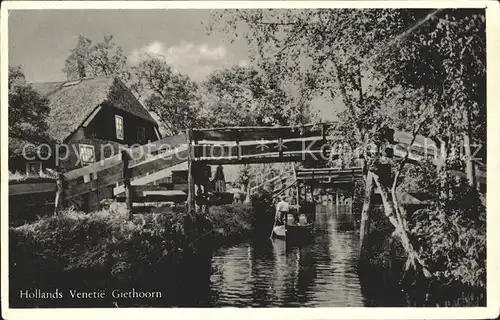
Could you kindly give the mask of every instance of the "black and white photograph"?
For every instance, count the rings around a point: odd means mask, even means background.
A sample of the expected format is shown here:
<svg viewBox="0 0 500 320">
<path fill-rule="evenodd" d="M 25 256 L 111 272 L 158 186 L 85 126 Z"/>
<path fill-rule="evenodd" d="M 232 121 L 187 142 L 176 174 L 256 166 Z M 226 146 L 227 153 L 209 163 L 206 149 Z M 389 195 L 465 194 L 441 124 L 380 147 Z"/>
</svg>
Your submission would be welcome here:
<svg viewBox="0 0 500 320">
<path fill-rule="evenodd" d="M 2 4 L 2 308 L 6 313 L 34 309 L 78 309 L 155 308 L 284 308 L 275 315 L 284 319 L 319 318 L 301 308 L 362 308 L 365 319 L 390 306 L 401 316 L 418 317 L 418 310 L 433 308 L 447 313 L 457 307 L 472 307 L 494 318 L 498 313 L 498 297 L 491 296 L 496 255 L 487 246 L 487 177 L 487 142 L 499 142 L 487 129 L 487 111 L 492 112 L 490 45 L 495 45 L 490 26 L 496 2 L 474 2 L 463 5 L 405 5 L 387 7 L 376 1 L 298 6 L 273 2 L 245 2 L 229 5 L 146 3 L 129 8 L 76 5 L 37 7 L 35 2 Z M 323 317 L 353 318 L 356 313 L 328 311 Z M 445 317 L 475 317 L 463 311 Z M 490 127 L 498 121 L 489 115 Z"/>
</svg>

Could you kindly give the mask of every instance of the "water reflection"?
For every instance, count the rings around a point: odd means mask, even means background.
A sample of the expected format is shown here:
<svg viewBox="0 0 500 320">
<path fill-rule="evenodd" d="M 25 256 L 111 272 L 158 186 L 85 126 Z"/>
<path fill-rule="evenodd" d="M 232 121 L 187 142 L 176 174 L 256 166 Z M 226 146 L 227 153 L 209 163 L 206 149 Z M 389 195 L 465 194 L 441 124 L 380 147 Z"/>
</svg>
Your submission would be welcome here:
<svg viewBox="0 0 500 320">
<path fill-rule="evenodd" d="M 305 306 L 310 307 L 353 307 L 365 305 L 356 269 L 357 235 L 354 231 L 343 231 L 338 228 L 335 212 L 324 210 L 318 210 L 315 223 L 315 236 L 313 242 L 291 247 L 281 240 L 267 240 L 242 244 L 228 248 L 221 249 L 213 255 L 213 264 L 218 276 L 212 277 L 211 292 L 211 302 L 213 306 L 258 307 L 282 306 L 289 307 Z M 347 211 L 351 208 L 346 206 L 340 210 Z"/>
</svg>

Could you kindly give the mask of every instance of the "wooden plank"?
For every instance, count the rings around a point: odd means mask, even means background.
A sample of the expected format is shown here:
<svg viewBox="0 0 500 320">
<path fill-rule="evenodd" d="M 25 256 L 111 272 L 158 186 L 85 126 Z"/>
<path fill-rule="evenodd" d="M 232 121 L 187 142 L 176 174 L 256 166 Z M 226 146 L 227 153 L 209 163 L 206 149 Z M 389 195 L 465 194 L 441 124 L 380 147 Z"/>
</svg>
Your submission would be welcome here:
<svg viewBox="0 0 500 320">
<path fill-rule="evenodd" d="M 133 211 L 135 213 L 165 213 L 165 214 L 174 212 L 174 207 L 166 206 L 161 207 L 151 206 L 134 206 Z"/>
<path fill-rule="evenodd" d="M 187 184 L 177 184 L 166 187 L 162 187 L 157 185 L 148 185 L 132 186 L 134 193 L 138 196 L 147 195 L 145 194 L 163 193 L 176 194 L 187 193 L 188 188 Z M 122 188 L 119 190 L 114 192 L 114 196 L 123 197 L 124 195 L 124 189 Z"/>
<path fill-rule="evenodd" d="M 312 173 L 310 172 L 320 173 L 325 171 L 330 172 L 350 172 L 354 171 L 355 172 L 361 172 L 363 168 L 361 167 L 354 167 L 350 168 L 310 168 L 298 169 L 297 168 L 296 173 L 303 172 L 307 172 Z"/>
<path fill-rule="evenodd" d="M 297 177 L 304 178 L 321 177 L 350 177 L 354 176 L 356 177 L 360 177 L 363 175 L 363 171 L 359 170 L 355 170 L 357 171 L 324 171 L 309 172 L 297 171 Z"/>
<path fill-rule="evenodd" d="M 162 139 L 156 141 L 150 142 L 144 145 L 134 147 L 129 150 L 130 155 L 134 161 L 138 161 L 139 157 L 142 155 L 152 155 L 164 152 L 170 150 L 174 149 L 174 148 L 182 145 L 187 144 L 187 138 L 185 132 L 175 136 L 166 137 Z"/>
<path fill-rule="evenodd" d="M 170 191 L 175 190 L 182 191 L 187 190 L 188 187 L 187 184 L 170 184 L 170 186 L 162 187 L 163 186 L 153 185 L 147 185 L 133 186 L 133 187 L 136 192 L 153 191 Z"/>
<path fill-rule="evenodd" d="M 194 166 L 193 160 L 195 151 L 192 145 L 193 136 L 193 132 L 192 128 L 187 130 L 188 151 L 187 156 L 188 154 L 188 177 L 187 175 L 188 190 L 187 203 L 188 215 L 196 214 L 195 186 L 193 172 L 193 164 Z"/>
<path fill-rule="evenodd" d="M 415 146 L 420 148 L 429 150 L 430 149 L 439 150 L 439 143 L 436 143 L 433 139 L 426 137 L 422 135 L 417 135 L 414 142 Z M 393 137 L 395 143 L 400 144 L 409 145 L 413 138 L 412 133 L 401 131 L 395 130 Z"/>
<path fill-rule="evenodd" d="M 138 195 L 134 197 L 134 203 L 156 202 L 177 202 L 175 203 L 183 202 L 187 200 L 187 194 L 183 193 L 184 194 L 166 195 Z M 118 197 L 115 198 L 119 202 L 125 202 L 126 198 L 122 196 Z"/>
<path fill-rule="evenodd" d="M 195 158 L 222 158 L 233 157 L 238 159 L 238 157 L 242 159 L 249 156 L 271 153 L 278 153 L 278 155 L 283 155 L 287 152 L 302 151 L 306 152 L 310 150 L 316 151 L 319 150 L 324 150 L 324 152 L 328 152 L 330 145 L 322 140 L 319 139 L 315 140 L 292 140 L 286 141 L 265 142 L 252 144 L 242 145 L 203 144 L 199 144 L 194 147 L 194 152 Z"/>
<path fill-rule="evenodd" d="M 243 141 L 266 140 L 278 140 L 279 138 L 286 139 L 310 137 L 322 137 L 323 124 L 311 124 L 308 125 L 292 127 L 288 126 L 272 127 L 267 127 L 263 126 L 259 127 L 233 127 L 209 129 L 203 129 L 193 130 L 193 140 L 198 141 L 204 140 L 217 141 Z"/>
<path fill-rule="evenodd" d="M 134 194 L 131 185 L 130 177 L 129 160 L 129 156 L 126 150 L 122 151 L 122 174 L 124 186 L 124 192 L 126 205 L 126 209 L 129 221 L 131 218 L 132 220 L 132 210 Z"/>
<path fill-rule="evenodd" d="M 186 143 L 186 137 L 184 133 L 179 135 L 165 138 L 145 145 L 139 146 L 129 149 L 123 149 L 128 151 L 132 161 L 132 163 L 137 163 L 145 160 L 152 154 L 157 153 L 161 151 L 165 151 L 167 147 L 172 148 Z M 65 181 L 67 181 L 79 178 L 92 173 L 100 172 L 118 165 L 122 162 L 121 153 L 117 154 L 92 164 L 75 170 L 70 171 L 64 174 Z"/>
<path fill-rule="evenodd" d="M 123 176 L 121 170 L 111 175 L 108 175 L 104 177 L 99 177 L 99 179 L 91 181 L 87 183 L 78 184 L 69 188 L 65 190 L 64 194 L 66 199 L 68 199 L 88 193 L 105 187 L 110 186 L 123 181 Z"/>
<path fill-rule="evenodd" d="M 244 158 L 238 159 L 236 157 L 232 158 L 206 158 L 208 159 L 200 158 L 195 160 L 196 162 L 215 165 L 222 164 L 230 165 L 231 164 L 242 164 L 265 163 L 275 163 L 292 162 L 296 162 L 312 160 L 325 160 L 321 155 L 321 151 L 308 151 L 306 152 L 284 152 L 282 157 L 279 157 L 279 153 L 271 153 L 260 155 L 253 156 L 249 156 Z"/>
<path fill-rule="evenodd" d="M 360 174 L 353 177 L 352 175 L 348 176 L 344 175 L 335 176 L 329 175 L 314 175 L 314 177 L 311 175 L 301 176 L 297 176 L 297 179 L 304 180 L 316 180 L 323 179 L 328 180 L 326 179 L 337 180 L 341 180 L 345 179 L 358 180 L 362 179 L 364 177 Z"/>
<path fill-rule="evenodd" d="M 149 172 L 155 172 L 164 169 L 168 168 L 186 161 L 188 152 L 187 148 L 176 152 L 167 154 L 162 154 L 158 155 L 154 158 L 140 163 L 135 165 L 130 168 L 131 172 L 131 177 L 136 178 Z"/>
<path fill-rule="evenodd" d="M 320 181 L 327 182 L 353 182 L 353 181 L 352 177 L 338 177 L 336 178 L 318 177 L 315 176 L 314 178 L 306 177 L 308 178 L 297 177 L 298 180 L 304 181 L 317 180 L 319 183 Z M 364 178 L 361 177 L 354 179 L 354 181 L 359 181 L 363 179 Z"/>
<path fill-rule="evenodd" d="M 107 169 L 112 168 L 121 164 L 122 160 L 121 157 L 121 153 L 113 156 L 84 167 L 70 171 L 65 173 L 64 176 L 65 181 L 69 181 L 75 179 L 80 178 L 86 175 L 90 175 L 92 173 L 101 172 Z"/>
<path fill-rule="evenodd" d="M 82 125 L 83 127 L 87 127 L 90 123 L 100 111 L 102 108 L 102 106 L 98 106 L 85 121 Z"/>
<path fill-rule="evenodd" d="M 41 193 L 52 193 L 56 191 L 56 182 L 55 181 L 51 182 L 31 183 L 23 183 L 9 184 L 9 197 L 12 196 Z"/>
<path fill-rule="evenodd" d="M 352 181 L 338 181 L 334 182 L 316 182 L 316 184 L 315 184 L 317 188 L 321 188 L 325 189 L 330 188 L 335 188 L 341 186 L 352 186 Z"/>
<path fill-rule="evenodd" d="M 358 169 L 354 170 L 319 170 L 315 171 L 303 170 L 298 170 L 296 173 L 297 176 L 302 176 L 302 177 L 315 175 L 322 175 L 343 176 L 349 176 L 347 175 L 353 176 L 362 175 L 362 171 L 361 169 Z"/>
</svg>

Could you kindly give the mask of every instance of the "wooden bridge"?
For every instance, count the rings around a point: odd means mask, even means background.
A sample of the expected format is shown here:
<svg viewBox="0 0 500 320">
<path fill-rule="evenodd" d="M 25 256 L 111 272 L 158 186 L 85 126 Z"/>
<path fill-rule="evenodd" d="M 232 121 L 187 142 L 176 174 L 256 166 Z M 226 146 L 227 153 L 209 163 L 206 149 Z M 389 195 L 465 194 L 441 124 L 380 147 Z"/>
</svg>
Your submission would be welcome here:
<svg viewBox="0 0 500 320">
<path fill-rule="evenodd" d="M 129 213 L 134 213 L 134 203 L 161 201 L 181 202 L 186 201 L 190 212 L 196 210 L 195 199 L 195 177 L 203 166 L 211 164 L 232 164 L 325 161 L 336 156 L 331 149 L 332 143 L 342 141 L 341 137 L 329 132 L 331 124 L 321 124 L 292 127 L 238 127 L 215 129 L 190 129 L 184 134 L 166 138 L 137 148 L 125 149 L 121 153 L 87 166 L 59 175 L 57 181 L 40 184 L 9 184 L 9 196 L 36 193 L 56 192 L 56 213 L 65 201 L 109 187 L 118 188 L 117 195 L 119 200 L 126 202 Z M 418 135 L 411 147 L 412 135 L 404 132 L 389 130 L 386 136 L 395 157 L 403 157 L 409 149 L 409 160 L 414 163 L 422 163 L 427 156 L 437 163 L 439 155 L 439 145 L 431 139 Z M 288 178 L 278 193 L 289 188 L 294 184 L 309 180 L 316 180 L 324 186 L 349 183 L 362 178 L 362 171 L 360 167 L 347 169 L 304 169 L 296 171 L 293 178 Z M 188 162 L 188 178 L 187 184 L 163 187 L 147 185 L 160 178 L 157 174 L 186 161 Z M 479 166 L 476 171 L 479 181 L 485 183 L 485 172 Z M 452 172 L 457 175 L 466 175 L 462 172 Z"/>
</svg>

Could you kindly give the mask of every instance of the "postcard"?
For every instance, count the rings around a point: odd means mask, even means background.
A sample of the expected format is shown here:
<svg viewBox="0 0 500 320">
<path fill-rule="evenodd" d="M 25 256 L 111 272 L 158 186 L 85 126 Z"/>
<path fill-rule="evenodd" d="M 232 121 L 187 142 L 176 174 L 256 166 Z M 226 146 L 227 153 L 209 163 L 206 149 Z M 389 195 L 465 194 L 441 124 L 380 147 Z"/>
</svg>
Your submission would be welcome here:
<svg viewBox="0 0 500 320">
<path fill-rule="evenodd" d="M 429 319 L 493 319 L 499 314 L 498 275 L 498 200 L 494 196 L 498 177 L 498 98 L 500 45 L 497 40 L 500 24 L 498 1 L 435 2 L 415 1 L 217 1 L 63 1 L 59 2 L 7 1 L 1 5 L 2 189 L 2 312 L 5 319 L 88 317 L 208 318 L 263 317 L 290 319 Z"/>
</svg>

